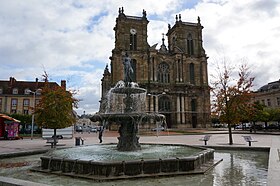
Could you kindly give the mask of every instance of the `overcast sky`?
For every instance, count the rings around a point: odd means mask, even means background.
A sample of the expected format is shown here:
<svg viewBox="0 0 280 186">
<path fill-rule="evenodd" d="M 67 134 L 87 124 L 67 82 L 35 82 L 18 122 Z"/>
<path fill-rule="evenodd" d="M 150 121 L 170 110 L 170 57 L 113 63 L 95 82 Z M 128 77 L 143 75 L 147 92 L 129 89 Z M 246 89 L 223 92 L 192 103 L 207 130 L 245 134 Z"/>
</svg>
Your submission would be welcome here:
<svg viewBox="0 0 280 186">
<path fill-rule="evenodd" d="M 216 61 L 225 56 L 233 64 L 239 65 L 242 60 L 247 62 L 256 78 L 254 82 L 254 89 L 258 89 L 259 87 L 272 81 L 280 80 L 280 0 L 0 0 L 0 80 L 7 80 L 12 76 L 19 80 L 25 80 L 32 81 L 36 78 L 41 78 L 44 71 L 48 72 L 50 80 L 59 83 L 63 79 L 67 81 L 67 89 L 78 91 L 76 97 L 80 99 L 78 114 L 82 114 L 84 110 L 88 114 L 98 112 L 101 88 L 100 82 L 105 66 L 110 63 L 109 57 L 114 46 L 114 33 L 113 29 L 118 12 L 119 7 L 123 7 L 126 15 L 142 16 L 143 9 L 147 11 L 148 25 L 148 41 L 151 46 L 156 43 L 161 43 L 162 33 L 167 33 L 168 23 L 173 26 L 176 14 L 181 14 L 183 22 L 197 22 L 197 16 L 201 17 L 201 23 L 204 27 L 203 32 L 204 47 L 209 58 L 208 62 L 209 76 L 214 70 Z"/>
</svg>

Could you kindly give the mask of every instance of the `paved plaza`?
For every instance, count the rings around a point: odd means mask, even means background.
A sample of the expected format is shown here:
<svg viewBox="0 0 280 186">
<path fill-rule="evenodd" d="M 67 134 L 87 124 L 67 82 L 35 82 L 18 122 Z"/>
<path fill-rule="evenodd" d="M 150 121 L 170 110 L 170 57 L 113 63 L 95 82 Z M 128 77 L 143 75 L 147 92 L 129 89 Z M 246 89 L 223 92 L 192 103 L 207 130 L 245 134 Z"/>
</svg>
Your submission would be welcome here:
<svg viewBox="0 0 280 186">
<path fill-rule="evenodd" d="M 280 176 L 279 178 L 280 170 L 279 154 L 280 144 L 280 134 L 256 134 L 252 133 L 248 134 L 234 132 L 233 137 L 234 145 L 228 145 L 228 135 L 226 131 L 203 131 L 203 132 L 211 135 L 211 139 L 207 142 L 207 146 L 212 147 L 217 147 L 244 148 L 249 149 L 249 146 L 242 136 L 245 135 L 249 135 L 257 142 L 253 142 L 251 148 L 255 149 L 264 148 L 270 148 L 269 164 L 268 177 L 268 185 L 273 186 L 280 182 Z M 17 140 L 0 140 L 0 158 L 13 155 L 21 153 L 26 154 L 29 152 L 40 151 L 45 151 L 51 148 L 49 144 L 47 144 L 45 139 L 39 138 L 35 138 L 32 140 L 28 138 Z M 203 141 L 199 140 L 205 135 L 203 134 L 182 135 L 177 133 L 164 131 L 165 132 L 151 133 L 148 135 L 140 135 L 140 143 L 148 143 L 171 144 L 185 144 L 190 145 L 205 146 Z M 82 137 L 84 140 L 84 145 L 90 145 L 99 143 L 98 133 L 75 133 L 74 138 L 70 139 L 65 139 L 59 140 L 58 147 L 56 148 L 75 147 L 76 137 Z M 103 135 L 103 143 L 117 143 L 117 139 L 118 133 L 113 131 L 105 131 Z"/>
</svg>

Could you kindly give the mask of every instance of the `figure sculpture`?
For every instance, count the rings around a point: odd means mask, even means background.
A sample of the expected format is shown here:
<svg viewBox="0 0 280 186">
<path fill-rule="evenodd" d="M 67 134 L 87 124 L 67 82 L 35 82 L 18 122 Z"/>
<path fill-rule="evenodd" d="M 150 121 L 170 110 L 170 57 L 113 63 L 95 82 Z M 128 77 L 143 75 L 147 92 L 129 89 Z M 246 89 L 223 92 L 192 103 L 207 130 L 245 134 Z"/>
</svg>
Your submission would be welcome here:
<svg viewBox="0 0 280 186">
<path fill-rule="evenodd" d="M 133 73 L 134 73 L 133 69 L 131 65 L 131 59 L 128 55 L 126 52 L 123 60 L 124 68 L 124 81 L 126 84 L 132 82 L 133 82 Z"/>
</svg>

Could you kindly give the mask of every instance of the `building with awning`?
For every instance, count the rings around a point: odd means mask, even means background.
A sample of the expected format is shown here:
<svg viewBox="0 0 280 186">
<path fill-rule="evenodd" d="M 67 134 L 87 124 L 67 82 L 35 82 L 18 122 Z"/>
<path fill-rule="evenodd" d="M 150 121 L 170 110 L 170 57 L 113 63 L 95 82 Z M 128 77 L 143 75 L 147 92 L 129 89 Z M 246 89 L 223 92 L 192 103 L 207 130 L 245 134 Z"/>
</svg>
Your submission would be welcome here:
<svg viewBox="0 0 280 186">
<path fill-rule="evenodd" d="M 15 139 L 19 138 L 19 125 L 20 121 L 16 119 L 4 114 L 0 114 L 0 139 Z"/>
</svg>

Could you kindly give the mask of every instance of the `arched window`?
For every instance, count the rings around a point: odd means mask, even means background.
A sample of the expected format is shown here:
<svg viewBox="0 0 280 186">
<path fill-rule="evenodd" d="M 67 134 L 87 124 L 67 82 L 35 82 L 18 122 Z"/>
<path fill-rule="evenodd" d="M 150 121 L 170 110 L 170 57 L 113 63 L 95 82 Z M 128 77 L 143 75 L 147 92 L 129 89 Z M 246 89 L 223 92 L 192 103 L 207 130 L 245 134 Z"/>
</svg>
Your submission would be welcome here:
<svg viewBox="0 0 280 186">
<path fill-rule="evenodd" d="M 169 65 L 165 62 L 163 62 L 158 65 L 157 74 L 158 78 L 158 82 L 163 83 L 169 83 L 170 81 L 170 72 Z"/>
<path fill-rule="evenodd" d="M 130 34 L 130 50 L 137 50 L 137 34 Z"/>
<path fill-rule="evenodd" d="M 194 64 L 192 63 L 191 62 L 189 66 L 190 76 L 190 82 L 191 84 L 195 84 L 195 73 Z"/>
<path fill-rule="evenodd" d="M 190 33 L 187 38 L 187 47 L 188 55 L 190 55 L 190 56 L 194 54 L 193 41 L 192 36 Z"/>
<path fill-rule="evenodd" d="M 159 112 L 167 112 L 171 110 L 171 103 L 168 97 L 166 96 L 162 96 L 164 97 L 159 97 L 159 104 L 158 108 Z"/>
</svg>

